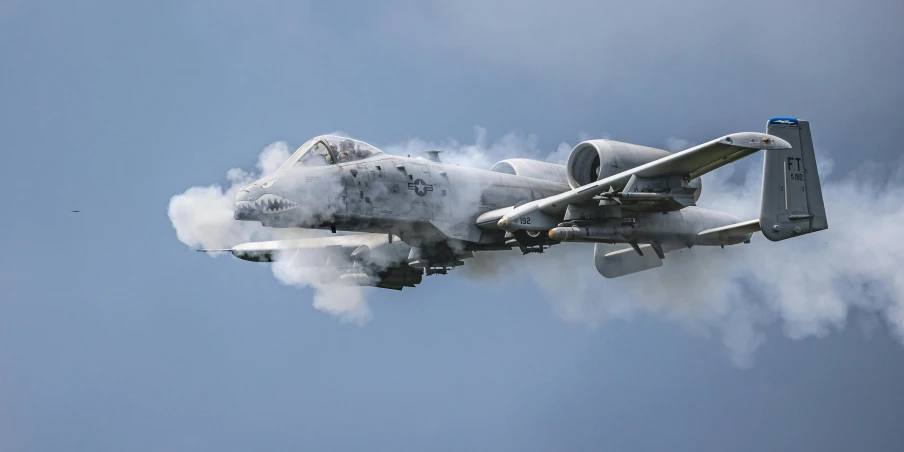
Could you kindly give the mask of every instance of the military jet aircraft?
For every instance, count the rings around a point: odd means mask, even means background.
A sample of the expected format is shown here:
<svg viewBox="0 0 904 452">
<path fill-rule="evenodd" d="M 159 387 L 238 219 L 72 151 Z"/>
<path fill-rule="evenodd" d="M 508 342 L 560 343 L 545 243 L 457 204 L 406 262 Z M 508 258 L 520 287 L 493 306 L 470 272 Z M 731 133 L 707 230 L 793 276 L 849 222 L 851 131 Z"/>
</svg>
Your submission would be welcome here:
<svg viewBox="0 0 904 452">
<path fill-rule="evenodd" d="M 587 140 L 575 146 L 565 166 L 522 158 L 501 160 L 488 171 L 441 162 L 435 150 L 426 159 L 389 155 L 362 141 L 336 136 L 318 136 L 305 143 L 274 173 L 243 187 L 237 194 L 234 220 L 259 222 L 266 227 L 324 229 L 345 234 L 327 237 L 247 243 L 225 250 L 244 260 L 263 262 L 282 260 L 293 266 L 321 266 L 339 269 L 337 282 L 397 289 L 416 286 L 425 275 L 446 273 L 477 252 L 519 249 L 525 254 L 538 253 L 563 242 L 595 243 L 594 263 L 602 277 L 613 278 L 661 266 L 667 252 L 697 246 L 722 246 L 749 243 L 753 233 L 760 232 L 771 241 L 779 241 L 828 228 L 808 121 L 791 118 L 771 118 L 767 124 L 767 133 L 746 132 L 726 135 L 677 153 L 608 139 Z M 744 221 L 728 214 L 695 206 L 702 190 L 701 175 L 762 150 L 765 158 L 760 218 Z M 600 245 L 625 244 L 624 248 L 610 252 Z"/>
</svg>

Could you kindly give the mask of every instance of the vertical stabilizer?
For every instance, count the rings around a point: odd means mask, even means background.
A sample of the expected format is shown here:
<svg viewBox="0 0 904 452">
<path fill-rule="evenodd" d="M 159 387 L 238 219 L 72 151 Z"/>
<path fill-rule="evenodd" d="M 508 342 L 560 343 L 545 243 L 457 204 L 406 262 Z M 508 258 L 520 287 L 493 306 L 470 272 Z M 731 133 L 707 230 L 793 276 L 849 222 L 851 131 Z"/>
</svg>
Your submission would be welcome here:
<svg viewBox="0 0 904 452">
<path fill-rule="evenodd" d="M 772 241 L 778 241 L 828 228 L 827 221 L 810 129 L 808 121 L 791 118 L 771 118 L 767 126 L 767 133 L 782 138 L 792 145 L 792 149 L 770 149 L 765 151 L 760 220 L 760 226 L 763 234 Z"/>
</svg>

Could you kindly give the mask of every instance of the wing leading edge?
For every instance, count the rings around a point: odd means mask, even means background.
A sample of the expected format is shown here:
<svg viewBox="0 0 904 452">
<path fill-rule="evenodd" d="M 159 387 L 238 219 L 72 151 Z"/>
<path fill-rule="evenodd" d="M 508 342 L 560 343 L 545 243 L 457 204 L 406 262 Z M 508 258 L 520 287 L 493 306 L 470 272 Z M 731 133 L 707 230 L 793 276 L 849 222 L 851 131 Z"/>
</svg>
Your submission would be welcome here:
<svg viewBox="0 0 904 452">
<path fill-rule="evenodd" d="M 764 133 L 742 132 L 725 136 L 654 161 L 578 188 L 562 194 L 543 199 L 536 205 L 541 211 L 551 214 L 564 212 L 568 204 L 576 204 L 590 201 L 611 186 L 617 187 L 626 185 L 632 176 L 650 178 L 677 175 L 692 179 L 764 149 L 790 149 L 791 145 L 783 139 Z"/>
<path fill-rule="evenodd" d="M 413 287 L 421 282 L 424 269 L 409 266 L 406 261 L 412 248 L 397 237 L 386 234 L 363 233 L 338 236 L 307 238 L 244 243 L 229 249 L 197 250 L 207 252 L 230 252 L 240 259 L 257 262 L 273 262 L 278 260 L 292 267 L 315 267 L 329 270 L 320 273 L 320 277 L 353 285 L 363 285 L 400 290 L 404 287 Z"/>
<path fill-rule="evenodd" d="M 557 226 L 560 222 L 569 205 L 589 205 L 597 197 L 613 189 L 620 189 L 628 185 L 632 178 L 654 178 L 678 176 L 688 181 L 761 150 L 778 149 L 790 149 L 791 145 L 786 140 L 765 133 L 743 132 L 725 136 L 600 180 L 582 186 L 561 194 L 548 197 L 516 207 L 502 216 L 498 223 L 499 227 L 508 231 L 523 230 L 547 230 Z"/>
</svg>

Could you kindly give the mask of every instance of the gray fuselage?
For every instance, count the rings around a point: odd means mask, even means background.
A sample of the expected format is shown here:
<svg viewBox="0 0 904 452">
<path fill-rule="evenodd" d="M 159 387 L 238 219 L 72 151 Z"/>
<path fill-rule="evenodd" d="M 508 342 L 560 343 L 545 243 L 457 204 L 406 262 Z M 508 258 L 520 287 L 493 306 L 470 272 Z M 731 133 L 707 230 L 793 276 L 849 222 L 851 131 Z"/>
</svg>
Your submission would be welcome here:
<svg viewBox="0 0 904 452">
<path fill-rule="evenodd" d="M 281 170 L 244 187 L 237 195 L 236 219 L 262 222 L 263 226 L 333 229 L 349 231 L 394 234 L 413 246 L 445 242 L 457 242 L 459 248 L 475 250 L 500 248 L 506 244 L 505 232 L 498 229 L 477 227 L 476 220 L 481 214 L 552 196 L 570 190 L 564 181 L 550 181 L 432 161 L 421 158 L 409 158 L 380 154 L 367 159 L 325 166 L 297 166 Z M 739 219 L 725 213 L 692 207 L 676 211 L 633 214 L 632 235 L 627 237 L 610 237 L 606 243 L 625 243 L 629 241 L 671 243 L 676 246 L 717 245 L 696 239 L 700 231 L 736 223 Z"/>
<path fill-rule="evenodd" d="M 476 226 L 475 219 L 482 213 L 565 192 L 570 188 L 561 183 L 431 161 L 420 158 L 407 158 L 382 154 L 365 160 L 317 167 L 295 166 L 261 179 L 243 188 L 237 196 L 236 219 L 258 221 L 269 227 L 333 228 L 346 231 L 392 233 L 413 244 L 456 240 L 478 247 L 502 244 L 503 231 L 484 231 Z M 275 195 L 274 208 L 254 202 Z"/>
</svg>

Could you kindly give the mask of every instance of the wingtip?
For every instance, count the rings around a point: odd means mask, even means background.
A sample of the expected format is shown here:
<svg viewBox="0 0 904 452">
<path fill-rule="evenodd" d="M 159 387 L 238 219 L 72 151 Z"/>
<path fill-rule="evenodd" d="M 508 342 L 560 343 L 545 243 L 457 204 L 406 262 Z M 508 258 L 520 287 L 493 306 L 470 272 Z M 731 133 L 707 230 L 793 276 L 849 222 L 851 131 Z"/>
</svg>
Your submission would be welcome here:
<svg viewBox="0 0 904 452">
<path fill-rule="evenodd" d="M 232 249 L 198 249 L 195 251 L 200 252 L 206 253 L 213 252 L 232 252 Z"/>
</svg>

